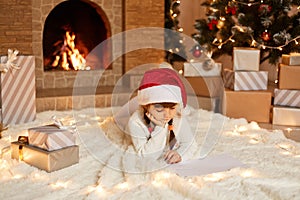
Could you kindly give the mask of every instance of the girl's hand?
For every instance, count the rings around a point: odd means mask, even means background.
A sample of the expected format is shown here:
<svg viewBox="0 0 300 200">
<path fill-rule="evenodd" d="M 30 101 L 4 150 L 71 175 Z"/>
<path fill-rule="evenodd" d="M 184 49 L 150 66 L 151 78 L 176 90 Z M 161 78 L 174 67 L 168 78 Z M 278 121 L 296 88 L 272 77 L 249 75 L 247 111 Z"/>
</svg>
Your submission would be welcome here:
<svg viewBox="0 0 300 200">
<path fill-rule="evenodd" d="M 152 122 L 156 125 L 158 126 L 165 127 L 165 126 L 167 122 L 163 120 L 157 120 L 153 115 L 148 112 L 147 111 L 146 115 L 150 120 Z"/>
<path fill-rule="evenodd" d="M 182 160 L 180 154 L 179 156 L 178 152 L 173 150 L 169 150 L 169 152 L 168 150 L 164 156 L 165 161 L 169 164 L 172 164 L 180 162 Z"/>
</svg>

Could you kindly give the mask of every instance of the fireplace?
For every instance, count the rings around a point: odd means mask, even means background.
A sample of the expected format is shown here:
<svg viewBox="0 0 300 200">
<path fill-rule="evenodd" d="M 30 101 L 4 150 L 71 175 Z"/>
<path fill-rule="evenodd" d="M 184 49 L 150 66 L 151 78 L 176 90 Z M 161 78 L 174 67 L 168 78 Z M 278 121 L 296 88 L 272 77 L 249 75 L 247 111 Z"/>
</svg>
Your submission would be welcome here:
<svg viewBox="0 0 300 200">
<path fill-rule="evenodd" d="M 90 1 L 74 0 L 69 0 L 64 2 L 63 2 L 54 7 L 47 17 L 45 21 L 43 33 L 43 43 L 44 69 L 45 71 L 54 70 L 96 70 L 109 68 L 109 62 L 112 50 L 109 44 L 104 41 L 111 36 L 111 31 L 110 24 L 104 11 L 100 6 Z M 97 47 L 97 50 L 91 51 Z"/>
<path fill-rule="evenodd" d="M 94 75 L 96 71 L 103 71 L 101 80 L 98 83 L 99 86 L 110 86 L 114 85 L 123 72 L 123 57 L 115 59 L 110 59 L 115 49 L 108 44 L 100 46 L 104 48 L 92 48 L 95 46 L 99 47 L 99 42 L 103 45 L 102 41 L 116 34 L 122 32 L 124 20 L 124 1 L 120 0 L 116 0 L 112 1 L 108 0 L 64 0 L 50 1 L 36 0 L 32 2 L 32 18 L 27 26 L 32 28 L 32 48 L 18 48 L 27 54 L 33 54 L 36 58 L 36 86 L 38 95 L 42 91 L 68 88 L 72 89 L 79 71 L 84 74 L 81 78 L 80 87 L 87 87 L 94 86 L 98 78 Z M 63 70 L 59 67 L 51 70 L 44 68 L 47 68 L 51 55 L 55 54 L 54 48 L 55 44 L 60 42 L 66 33 L 65 30 L 71 30 L 75 35 L 75 46 L 83 56 L 87 63 L 93 70 Z M 90 32 L 96 32 L 91 36 L 86 34 L 85 27 L 89 28 Z M 73 17 L 63 16 L 59 14 L 63 10 Z M 74 11 L 69 9 L 69 7 L 75 7 L 77 16 L 73 14 Z M 86 20 L 83 26 L 81 20 L 89 18 L 94 18 L 91 20 Z M 71 26 L 75 23 L 71 23 L 72 19 L 76 19 L 77 25 Z M 89 10 L 83 14 L 78 10 Z M 95 16 L 90 17 L 91 13 Z M 77 6 L 71 6 L 72 3 Z M 81 25 L 78 29 L 78 24 Z M 93 27 L 86 27 L 88 25 Z M 52 33 L 56 31 L 56 34 Z M 94 35 L 97 33 L 97 37 Z M 54 39 L 50 37 L 52 35 Z"/>
</svg>

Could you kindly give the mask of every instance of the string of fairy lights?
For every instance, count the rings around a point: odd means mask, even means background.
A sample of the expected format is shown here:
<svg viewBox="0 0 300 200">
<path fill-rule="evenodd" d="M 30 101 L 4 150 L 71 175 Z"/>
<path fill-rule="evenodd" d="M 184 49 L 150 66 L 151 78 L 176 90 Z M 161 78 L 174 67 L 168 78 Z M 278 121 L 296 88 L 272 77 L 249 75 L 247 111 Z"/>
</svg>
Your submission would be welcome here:
<svg viewBox="0 0 300 200">
<path fill-rule="evenodd" d="M 224 45 L 229 42 L 235 43 L 234 36 L 238 33 L 236 32 L 246 33 L 249 35 L 252 41 L 251 44 L 252 47 L 255 47 L 263 49 L 276 49 L 282 51 L 284 47 L 288 45 L 292 42 L 294 42 L 297 46 L 299 43 L 300 36 L 290 39 L 286 39 L 285 43 L 283 45 L 273 46 L 267 45 L 264 43 L 259 42 L 254 38 L 253 34 L 253 30 L 249 27 L 237 25 L 236 25 L 231 28 L 231 36 L 230 36 L 225 40 L 220 39 L 216 38 L 213 40 L 212 44 L 218 47 L 218 49 L 221 49 L 223 45 Z M 230 3 L 235 4 L 237 4 L 246 5 L 250 7 L 259 4 L 263 4 L 265 0 L 262 0 L 258 2 L 243 2 L 235 0 L 234 0 Z M 223 24 L 226 20 L 224 16 L 220 16 L 219 19 Z M 211 8 L 213 12 L 218 12 L 219 10 L 215 8 Z M 283 0 L 280 0 L 281 1 L 277 3 L 283 4 Z M 300 8 L 300 6 L 298 6 L 297 9 L 298 11 Z M 266 28 L 265 33 L 267 33 L 268 32 Z M 215 3 L 216 0 L 211 1 Z"/>
<path fill-rule="evenodd" d="M 232 35 L 227 39 L 223 41 L 220 39 L 215 38 L 212 44 L 216 45 L 220 49 L 223 47 L 221 46 L 229 42 L 235 42 L 235 40 L 233 39 L 237 31 L 244 33 L 248 33 L 251 38 L 252 42 L 251 41 L 251 46 L 260 48 L 264 49 L 268 48 L 269 49 L 277 49 L 281 51 L 282 51 L 285 46 L 294 41 L 297 46 L 300 43 L 296 40 L 300 39 L 300 36 L 298 36 L 290 40 L 287 40 L 284 45 L 276 46 L 269 46 L 262 43 L 260 43 L 254 39 L 251 28 L 249 27 L 234 25 L 231 29 Z"/>
</svg>

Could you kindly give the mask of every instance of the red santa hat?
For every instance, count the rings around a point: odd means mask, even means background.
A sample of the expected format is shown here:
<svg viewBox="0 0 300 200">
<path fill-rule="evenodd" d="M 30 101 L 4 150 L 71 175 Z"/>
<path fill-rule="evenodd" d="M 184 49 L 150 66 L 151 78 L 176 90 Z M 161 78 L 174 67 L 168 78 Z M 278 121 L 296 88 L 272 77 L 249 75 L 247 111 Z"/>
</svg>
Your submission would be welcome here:
<svg viewBox="0 0 300 200">
<path fill-rule="evenodd" d="M 145 105 L 155 103 L 178 103 L 185 107 L 187 102 L 187 98 L 186 91 L 184 85 L 177 72 L 172 69 L 166 68 L 161 68 L 157 69 L 153 69 L 146 72 L 145 73 L 139 87 L 137 98 L 140 105 Z"/>
</svg>

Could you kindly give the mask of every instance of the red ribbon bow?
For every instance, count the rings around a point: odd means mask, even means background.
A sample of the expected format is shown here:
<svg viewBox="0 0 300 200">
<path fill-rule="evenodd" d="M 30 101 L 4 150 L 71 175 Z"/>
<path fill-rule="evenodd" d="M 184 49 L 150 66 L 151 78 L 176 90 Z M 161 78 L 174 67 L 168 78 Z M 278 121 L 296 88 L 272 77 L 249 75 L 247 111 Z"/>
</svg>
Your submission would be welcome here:
<svg viewBox="0 0 300 200">
<path fill-rule="evenodd" d="M 218 23 L 218 21 L 216 19 L 212 19 L 208 24 L 210 30 L 212 30 L 214 25 L 217 25 Z"/>
</svg>

